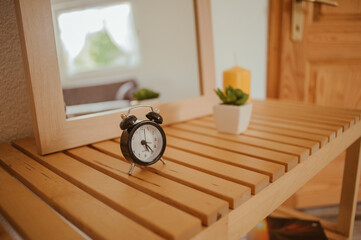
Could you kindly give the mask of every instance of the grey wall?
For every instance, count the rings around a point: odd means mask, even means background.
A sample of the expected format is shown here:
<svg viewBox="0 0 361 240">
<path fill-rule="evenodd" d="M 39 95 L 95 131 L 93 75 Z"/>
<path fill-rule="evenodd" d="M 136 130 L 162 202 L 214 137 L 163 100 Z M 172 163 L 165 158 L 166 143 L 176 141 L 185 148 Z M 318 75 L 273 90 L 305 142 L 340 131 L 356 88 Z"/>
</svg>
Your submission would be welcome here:
<svg viewBox="0 0 361 240">
<path fill-rule="evenodd" d="M 0 142 L 9 141 L 13 139 L 32 135 L 32 127 L 31 120 L 29 99 L 25 81 L 24 71 L 22 59 L 17 25 L 16 21 L 14 4 L 13 0 L 1 0 L 0 3 Z"/>
</svg>

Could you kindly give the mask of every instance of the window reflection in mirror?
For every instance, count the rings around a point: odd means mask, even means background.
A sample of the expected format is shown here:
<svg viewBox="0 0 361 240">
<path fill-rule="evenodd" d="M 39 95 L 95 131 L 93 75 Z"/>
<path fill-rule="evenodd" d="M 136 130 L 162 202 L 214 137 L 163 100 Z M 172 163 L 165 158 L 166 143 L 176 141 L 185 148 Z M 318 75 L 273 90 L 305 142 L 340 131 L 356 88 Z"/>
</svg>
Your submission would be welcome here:
<svg viewBox="0 0 361 240">
<path fill-rule="evenodd" d="M 57 17 L 59 29 L 61 54 L 63 55 L 63 73 L 66 77 L 66 81 L 71 81 L 71 77 L 79 73 L 85 72 L 100 71 L 104 72 L 110 68 L 119 68 L 134 67 L 139 65 L 139 47 L 132 16 L 131 3 L 123 3 L 102 7 L 90 8 L 83 10 L 69 10 L 65 12 L 61 12 Z"/>
<path fill-rule="evenodd" d="M 150 100 L 150 104 L 171 101 L 199 96 L 200 92 L 194 5 L 192 0 L 159 0 L 143 1 L 139 0 L 121 1 L 53 0 L 52 4 L 54 25 L 60 74 L 62 84 L 67 117 L 71 117 L 127 107 L 135 104 L 144 103 L 135 100 L 133 96 L 134 92 L 145 88 L 160 94 L 158 98 Z"/>
</svg>

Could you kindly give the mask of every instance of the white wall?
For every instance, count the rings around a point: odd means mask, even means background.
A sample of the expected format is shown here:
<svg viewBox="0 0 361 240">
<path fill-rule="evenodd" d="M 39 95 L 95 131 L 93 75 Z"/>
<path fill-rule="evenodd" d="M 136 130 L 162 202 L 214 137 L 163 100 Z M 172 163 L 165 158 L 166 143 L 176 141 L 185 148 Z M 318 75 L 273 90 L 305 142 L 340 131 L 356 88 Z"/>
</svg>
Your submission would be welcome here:
<svg viewBox="0 0 361 240">
<path fill-rule="evenodd" d="M 214 41 L 217 84 L 220 88 L 222 85 L 222 75 L 223 71 L 235 65 L 235 56 L 237 57 L 238 65 L 251 70 L 251 98 L 265 99 L 266 93 L 266 77 L 267 55 L 268 16 L 268 0 L 211 0 L 212 6 L 212 14 Z"/>
</svg>

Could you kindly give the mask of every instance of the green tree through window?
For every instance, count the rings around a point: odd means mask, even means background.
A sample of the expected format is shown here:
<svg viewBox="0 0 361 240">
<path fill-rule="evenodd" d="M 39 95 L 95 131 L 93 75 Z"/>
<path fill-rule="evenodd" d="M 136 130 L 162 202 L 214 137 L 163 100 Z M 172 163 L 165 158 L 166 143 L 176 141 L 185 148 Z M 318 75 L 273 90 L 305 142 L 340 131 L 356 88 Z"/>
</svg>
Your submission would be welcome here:
<svg viewBox="0 0 361 240">
<path fill-rule="evenodd" d="M 80 71 L 85 71 L 91 69 L 102 67 L 110 67 L 115 65 L 118 58 L 126 57 L 127 54 L 118 47 L 111 39 L 105 28 L 103 28 L 101 31 L 93 33 L 87 33 L 85 43 L 79 54 L 75 57 L 74 62 L 75 67 L 77 72 Z"/>
<path fill-rule="evenodd" d="M 127 2 L 116 3 L 116 4 L 92 7 L 87 8 L 85 3 L 82 9 L 73 9 L 57 10 L 56 14 L 58 19 L 56 27 L 61 45 L 61 59 L 59 59 L 60 68 L 64 81 L 69 81 L 87 79 L 94 77 L 96 78 L 112 69 L 113 72 L 119 72 L 139 66 L 140 62 L 140 55 L 138 39 L 133 20 L 131 3 Z"/>
</svg>

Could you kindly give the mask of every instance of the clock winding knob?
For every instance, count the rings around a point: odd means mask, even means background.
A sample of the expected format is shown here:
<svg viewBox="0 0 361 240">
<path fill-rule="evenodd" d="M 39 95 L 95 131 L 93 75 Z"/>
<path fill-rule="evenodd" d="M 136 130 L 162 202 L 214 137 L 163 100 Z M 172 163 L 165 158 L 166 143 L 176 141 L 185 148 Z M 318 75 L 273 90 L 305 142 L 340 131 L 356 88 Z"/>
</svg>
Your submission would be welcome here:
<svg viewBox="0 0 361 240">
<path fill-rule="evenodd" d="M 123 130 L 125 130 L 133 126 L 135 123 L 137 119 L 136 116 L 132 115 L 127 116 L 125 119 L 122 120 L 120 124 L 120 128 Z"/>
<path fill-rule="evenodd" d="M 153 121 L 158 124 L 162 124 L 163 123 L 163 119 L 161 115 L 157 113 L 152 111 L 153 112 L 148 112 L 146 115 L 146 116 L 149 120 Z"/>
</svg>

